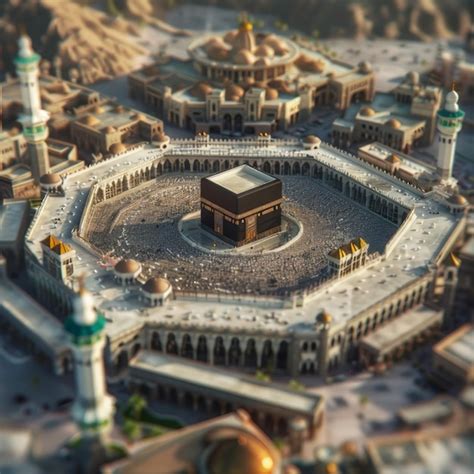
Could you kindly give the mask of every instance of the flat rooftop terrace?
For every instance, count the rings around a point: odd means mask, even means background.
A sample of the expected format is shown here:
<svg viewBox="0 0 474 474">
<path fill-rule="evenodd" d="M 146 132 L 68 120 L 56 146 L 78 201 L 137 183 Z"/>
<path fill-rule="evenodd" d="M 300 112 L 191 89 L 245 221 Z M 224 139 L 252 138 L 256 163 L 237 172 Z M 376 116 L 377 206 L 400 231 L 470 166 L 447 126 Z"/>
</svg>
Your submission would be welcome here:
<svg viewBox="0 0 474 474">
<path fill-rule="evenodd" d="M 296 392 L 273 385 L 260 383 L 242 375 L 217 370 L 213 367 L 193 362 L 189 362 L 182 358 L 176 358 L 149 351 L 141 351 L 135 359 L 130 362 L 130 369 L 132 377 L 136 374 L 142 372 L 198 388 L 202 388 L 224 395 L 236 396 L 242 399 L 260 403 L 299 413 L 309 416 L 314 414 L 322 400 L 320 396 L 304 392 Z"/>
<path fill-rule="evenodd" d="M 435 352 L 449 359 L 454 362 L 467 368 L 474 366 L 474 325 L 470 324 L 463 326 L 450 335 L 443 339 L 435 348 Z"/>
<path fill-rule="evenodd" d="M 263 185 L 277 180 L 278 179 L 260 171 L 247 165 L 242 165 L 206 178 L 210 181 L 236 194 L 240 194 L 258 188 Z"/>
</svg>

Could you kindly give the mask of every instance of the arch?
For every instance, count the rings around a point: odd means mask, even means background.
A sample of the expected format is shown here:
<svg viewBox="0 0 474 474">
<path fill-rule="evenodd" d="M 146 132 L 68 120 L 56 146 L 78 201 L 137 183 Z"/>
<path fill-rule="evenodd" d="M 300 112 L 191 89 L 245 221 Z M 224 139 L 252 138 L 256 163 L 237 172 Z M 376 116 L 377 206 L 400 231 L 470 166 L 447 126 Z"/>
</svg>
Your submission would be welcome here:
<svg viewBox="0 0 474 474">
<path fill-rule="evenodd" d="M 279 176 L 280 172 L 280 164 L 278 161 L 274 163 L 274 174 L 278 174 Z"/>
<path fill-rule="evenodd" d="M 190 171 L 190 163 L 188 159 L 187 158 L 184 162 L 184 171 Z"/>
<path fill-rule="evenodd" d="M 210 168 L 210 164 L 208 160 L 206 160 L 208 159 L 204 160 L 203 168 L 205 172 L 209 172 Z"/>
<path fill-rule="evenodd" d="M 266 160 L 263 164 L 263 171 L 267 173 L 270 173 L 271 171 L 271 166 L 269 162 L 267 161 Z"/>
<path fill-rule="evenodd" d="M 132 348 L 131 353 L 131 357 L 135 357 L 140 350 L 141 348 L 141 344 L 139 343 L 135 343 Z"/>
<path fill-rule="evenodd" d="M 167 159 L 164 164 L 164 172 L 167 173 L 171 172 L 172 167 L 170 161 Z"/>
<path fill-rule="evenodd" d="M 227 114 L 224 115 L 223 120 L 223 131 L 231 131 L 232 127 L 232 120 L 231 115 L 227 113 Z"/>
<path fill-rule="evenodd" d="M 193 409 L 194 407 L 194 397 L 192 394 L 192 393 L 186 391 L 183 396 L 183 403 L 185 407 L 189 409 Z"/>
<path fill-rule="evenodd" d="M 174 333 L 169 333 L 167 339 L 166 349 L 166 353 L 178 355 L 178 347 Z"/>
<path fill-rule="evenodd" d="M 157 175 L 161 175 L 163 172 L 163 167 L 161 163 L 162 162 L 158 163 L 157 168 Z"/>
<path fill-rule="evenodd" d="M 192 359 L 193 357 L 193 348 L 191 340 L 191 338 L 188 334 L 184 334 L 182 339 L 181 346 L 181 356 L 183 357 Z"/>
<path fill-rule="evenodd" d="M 223 165 L 224 169 L 224 170 L 228 170 L 230 166 L 229 164 L 229 160 L 225 160 Z"/>
<path fill-rule="evenodd" d="M 214 350 L 214 364 L 217 365 L 225 365 L 226 361 L 226 353 L 224 344 L 222 336 L 218 336 L 215 341 Z"/>
<path fill-rule="evenodd" d="M 291 168 L 289 163 L 285 161 L 283 167 L 283 175 L 290 175 L 291 173 Z"/>
<path fill-rule="evenodd" d="M 219 172 L 220 168 L 220 164 L 219 160 L 217 160 L 213 162 L 213 172 Z"/>
<path fill-rule="evenodd" d="M 124 348 L 119 354 L 119 356 L 117 358 L 117 362 L 116 364 L 117 368 L 119 371 L 125 369 L 128 365 L 128 353 Z"/>
<path fill-rule="evenodd" d="M 205 336 L 201 335 L 198 339 L 197 349 L 196 354 L 196 360 L 204 362 L 208 362 L 208 352 L 207 341 Z"/>
<path fill-rule="evenodd" d="M 288 357 L 288 342 L 284 340 L 280 342 L 279 347 L 277 354 L 277 360 L 276 364 L 278 369 L 285 370 L 287 369 Z"/>
<path fill-rule="evenodd" d="M 293 165 L 292 174 L 295 175 L 299 175 L 300 173 L 300 164 L 297 162 L 296 161 Z"/>
<path fill-rule="evenodd" d="M 151 349 L 157 351 L 161 352 L 162 350 L 162 346 L 160 336 L 158 332 L 154 332 L 152 333 L 151 344 Z"/>
<path fill-rule="evenodd" d="M 180 170 L 180 162 L 181 161 L 177 160 L 173 163 L 173 171 L 175 172 L 179 172 Z"/>
<path fill-rule="evenodd" d="M 242 131 L 243 122 L 243 118 L 241 114 L 236 114 L 234 118 L 234 128 L 235 132 L 241 133 Z"/>
<path fill-rule="evenodd" d="M 200 164 L 198 160 L 196 158 L 193 163 L 193 172 L 199 172 L 200 170 Z"/>
<path fill-rule="evenodd" d="M 306 163 L 303 163 L 301 170 L 301 174 L 304 176 L 309 176 L 310 172 L 310 167 L 309 163 L 305 162 Z"/>
<path fill-rule="evenodd" d="M 264 343 L 262 351 L 261 362 L 261 367 L 269 371 L 270 372 L 273 370 L 274 366 L 274 353 L 273 348 L 272 341 L 267 339 Z"/>
<path fill-rule="evenodd" d="M 257 355 L 255 341 L 254 339 L 249 339 L 247 342 L 245 351 L 244 356 L 244 366 L 250 368 L 256 368 L 257 366 Z"/>
<path fill-rule="evenodd" d="M 228 353 L 228 364 L 232 366 L 239 366 L 240 364 L 241 355 L 242 351 L 240 346 L 240 342 L 238 338 L 234 337 L 235 338 L 232 338 L 230 347 Z"/>
</svg>

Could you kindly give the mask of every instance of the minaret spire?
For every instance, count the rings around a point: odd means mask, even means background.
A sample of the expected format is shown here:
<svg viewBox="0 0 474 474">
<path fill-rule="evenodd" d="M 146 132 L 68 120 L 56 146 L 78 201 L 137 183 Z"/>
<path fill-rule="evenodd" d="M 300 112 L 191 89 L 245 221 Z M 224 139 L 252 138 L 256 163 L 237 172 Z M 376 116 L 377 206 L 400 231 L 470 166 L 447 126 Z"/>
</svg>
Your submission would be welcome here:
<svg viewBox="0 0 474 474">
<path fill-rule="evenodd" d="M 73 306 L 73 312 L 65 322 L 65 328 L 70 338 L 75 363 L 76 397 L 72 411 L 73 418 L 82 430 L 83 435 L 90 438 L 102 434 L 112 426 L 114 409 L 113 404 L 113 398 L 107 394 L 103 357 L 103 350 L 105 343 L 103 332 L 105 325 L 105 318 L 96 312 L 92 295 L 85 287 L 84 277 L 80 276 L 79 281 L 79 290 L 74 297 Z"/>
<path fill-rule="evenodd" d="M 33 51 L 30 38 L 26 34 L 22 34 L 18 43 L 18 54 L 15 60 L 17 74 L 20 80 L 23 109 L 23 113 L 20 117 L 20 121 L 23 126 L 23 134 L 27 142 L 30 165 L 35 182 L 39 183 L 40 177 L 48 172 L 50 167 L 48 151 L 46 140 L 48 136 L 48 131 L 47 122 L 49 118 L 48 112 L 42 109 L 41 105 L 39 85 L 39 68 L 40 56 Z"/>
<path fill-rule="evenodd" d="M 464 116 L 464 112 L 458 106 L 459 96 L 455 90 L 453 82 L 451 91 L 446 95 L 444 107 L 438 111 L 438 116 L 437 127 L 439 134 L 438 141 L 437 172 L 441 181 L 448 182 L 451 180 L 454 160 L 457 136 L 461 129 Z"/>
</svg>

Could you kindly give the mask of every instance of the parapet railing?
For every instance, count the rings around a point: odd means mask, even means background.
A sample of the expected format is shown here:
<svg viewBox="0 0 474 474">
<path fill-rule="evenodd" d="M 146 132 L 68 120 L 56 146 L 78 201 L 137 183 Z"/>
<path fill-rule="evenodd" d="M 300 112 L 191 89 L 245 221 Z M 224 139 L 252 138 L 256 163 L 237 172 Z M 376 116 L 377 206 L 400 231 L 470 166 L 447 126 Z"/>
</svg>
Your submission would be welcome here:
<svg viewBox="0 0 474 474">
<path fill-rule="evenodd" d="M 415 210 L 413 207 L 410 211 L 405 219 L 394 234 L 385 245 L 384 254 L 385 257 L 388 257 L 404 236 L 404 231 L 413 223 L 416 218 Z"/>
</svg>

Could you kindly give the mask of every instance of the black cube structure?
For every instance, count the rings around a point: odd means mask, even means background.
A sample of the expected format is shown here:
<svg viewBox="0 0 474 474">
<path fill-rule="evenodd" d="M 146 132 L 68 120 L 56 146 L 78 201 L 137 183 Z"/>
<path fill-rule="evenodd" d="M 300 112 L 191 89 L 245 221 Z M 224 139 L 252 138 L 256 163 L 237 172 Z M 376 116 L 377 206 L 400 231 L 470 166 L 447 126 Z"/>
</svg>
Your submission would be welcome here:
<svg viewBox="0 0 474 474">
<path fill-rule="evenodd" d="M 281 227 L 282 184 L 279 179 L 246 165 L 238 167 L 201 179 L 201 225 L 207 230 L 217 235 L 225 241 L 236 246 L 240 246 L 270 235 L 280 231 Z"/>
</svg>

